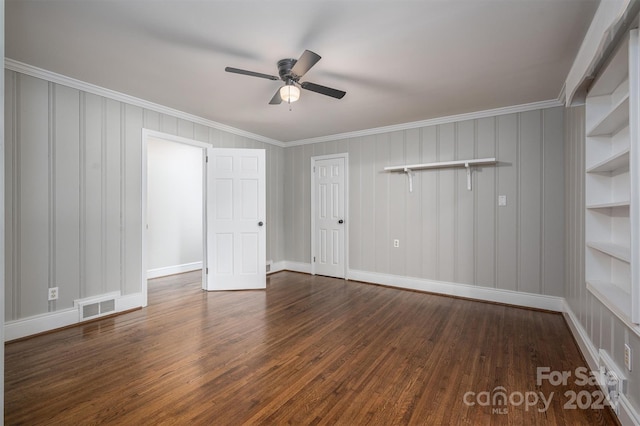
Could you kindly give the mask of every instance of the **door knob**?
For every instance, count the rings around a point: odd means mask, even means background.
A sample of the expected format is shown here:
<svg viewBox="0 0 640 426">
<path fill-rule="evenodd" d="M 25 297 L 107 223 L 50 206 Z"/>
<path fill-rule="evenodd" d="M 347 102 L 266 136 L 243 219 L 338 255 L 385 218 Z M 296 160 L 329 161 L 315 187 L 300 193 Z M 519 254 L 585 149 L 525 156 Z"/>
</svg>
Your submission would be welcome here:
<svg viewBox="0 0 640 426">
<path fill-rule="evenodd" d="M 344 222 L 345 221 L 341 219 L 337 222 L 340 224 L 343 224 Z"/>
<path fill-rule="evenodd" d="M 259 223 L 258 221 L 258 226 L 263 226 L 264 224 L 261 220 Z"/>
</svg>

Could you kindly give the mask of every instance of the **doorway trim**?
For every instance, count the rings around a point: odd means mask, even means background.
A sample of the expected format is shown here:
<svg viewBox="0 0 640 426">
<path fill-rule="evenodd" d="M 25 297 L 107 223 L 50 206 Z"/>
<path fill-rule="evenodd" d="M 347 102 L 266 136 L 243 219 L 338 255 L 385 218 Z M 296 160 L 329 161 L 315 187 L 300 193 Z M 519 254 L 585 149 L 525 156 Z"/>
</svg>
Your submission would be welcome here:
<svg viewBox="0 0 640 426">
<path fill-rule="evenodd" d="M 310 195 L 311 199 L 310 211 L 311 219 L 311 253 L 310 262 L 312 275 L 316 275 L 316 266 L 314 259 L 316 246 L 315 227 L 316 223 L 315 214 L 317 206 L 315 189 L 316 185 L 316 178 L 314 168 L 317 162 L 323 160 L 340 158 L 344 159 L 344 225 L 344 263 L 343 276 L 345 280 L 349 279 L 348 273 L 349 269 L 349 229 L 350 225 L 349 216 L 349 153 L 342 153 L 330 154 L 311 157 L 310 179 L 311 185 Z"/>
<path fill-rule="evenodd" d="M 141 225 L 142 257 L 141 261 L 142 265 L 142 287 L 143 307 L 148 306 L 147 247 L 147 234 L 148 218 L 147 214 L 148 180 L 148 169 L 147 165 L 148 157 L 148 143 L 150 139 L 158 139 L 193 146 L 202 149 L 202 186 L 203 208 L 202 215 L 203 237 L 202 242 L 203 246 L 202 273 L 202 287 L 206 289 L 206 274 L 205 274 L 207 254 L 207 243 L 206 238 L 207 232 L 206 225 L 207 179 L 207 149 L 213 148 L 211 144 L 153 130 L 142 128 L 142 152 L 141 159 L 142 165 L 141 169 L 142 191 Z"/>
</svg>

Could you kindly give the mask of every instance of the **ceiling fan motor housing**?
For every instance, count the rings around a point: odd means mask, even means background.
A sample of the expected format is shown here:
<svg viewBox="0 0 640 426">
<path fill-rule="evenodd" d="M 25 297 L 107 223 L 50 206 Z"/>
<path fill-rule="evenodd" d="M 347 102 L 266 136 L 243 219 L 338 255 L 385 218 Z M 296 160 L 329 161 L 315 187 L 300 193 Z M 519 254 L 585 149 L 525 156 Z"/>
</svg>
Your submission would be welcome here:
<svg viewBox="0 0 640 426">
<path fill-rule="evenodd" d="M 299 76 L 294 75 L 291 71 L 293 67 L 297 61 L 296 59 L 286 58 L 288 59 L 281 59 L 277 64 L 280 78 L 284 81 L 287 82 L 291 80 L 297 82 Z"/>
</svg>

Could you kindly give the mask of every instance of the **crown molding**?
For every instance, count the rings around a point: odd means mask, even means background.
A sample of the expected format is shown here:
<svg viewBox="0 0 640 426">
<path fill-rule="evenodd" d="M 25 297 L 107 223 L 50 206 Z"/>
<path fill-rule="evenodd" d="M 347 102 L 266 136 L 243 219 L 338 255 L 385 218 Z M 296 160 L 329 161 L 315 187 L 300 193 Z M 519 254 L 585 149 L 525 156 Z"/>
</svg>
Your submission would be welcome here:
<svg viewBox="0 0 640 426">
<path fill-rule="evenodd" d="M 473 112 L 393 125 L 337 134 L 284 142 L 276 140 L 252 133 L 181 111 L 118 92 L 23 63 L 9 58 L 5 58 L 5 68 L 9 70 L 32 76 L 83 91 L 176 117 L 258 141 L 284 148 L 346 139 L 412 129 L 455 122 L 548 108 L 563 106 L 563 102 L 557 99 Z"/>
<path fill-rule="evenodd" d="M 203 125 L 233 134 L 280 147 L 286 146 L 283 142 L 252 133 L 181 111 L 135 97 L 119 92 L 75 79 L 14 60 L 9 58 L 5 58 L 5 69 L 31 76 L 93 94 L 129 104 Z"/>
<path fill-rule="evenodd" d="M 360 137 L 405 130 L 469 120 L 484 118 L 502 115 L 563 106 L 563 103 L 556 99 L 512 106 L 479 111 L 424 120 L 356 131 L 318 137 L 287 142 L 285 147 L 290 147 Z"/>
</svg>

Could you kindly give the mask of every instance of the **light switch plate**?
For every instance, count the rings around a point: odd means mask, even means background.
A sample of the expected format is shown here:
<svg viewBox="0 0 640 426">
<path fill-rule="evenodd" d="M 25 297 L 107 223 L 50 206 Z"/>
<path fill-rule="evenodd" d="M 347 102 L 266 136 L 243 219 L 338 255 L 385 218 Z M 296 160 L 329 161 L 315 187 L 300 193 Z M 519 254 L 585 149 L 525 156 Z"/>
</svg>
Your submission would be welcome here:
<svg viewBox="0 0 640 426">
<path fill-rule="evenodd" d="M 507 196 L 505 195 L 499 195 L 498 198 L 498 205 L 501 206 L 506 206 L 507 204 Z"/>
</svg>

